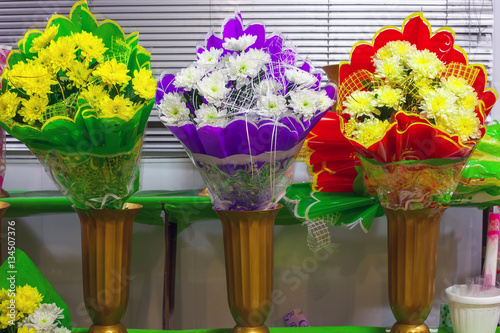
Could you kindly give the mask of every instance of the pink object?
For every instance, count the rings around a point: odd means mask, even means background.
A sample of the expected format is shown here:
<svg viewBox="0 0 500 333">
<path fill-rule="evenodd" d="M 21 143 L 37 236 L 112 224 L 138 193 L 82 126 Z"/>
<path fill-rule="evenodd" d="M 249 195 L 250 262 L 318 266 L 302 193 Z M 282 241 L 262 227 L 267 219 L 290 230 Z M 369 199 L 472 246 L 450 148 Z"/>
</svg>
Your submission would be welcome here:
<svg viewBox="0 0 500 333">
<path fill-rule="evenodd" d="M 500 221 L 500 214 L 496 213 L 490 213 L 489 216 L 487 236 L 486 252 L 485 259 L 483 275 L 484 275 L 484 287 L 491 286 L 495 286 L 496 282 L 497 265 L 498 249 L 498 244 Z"/>
<path fill-rule="evenodd" d="M 295 309 L 289 313 L 283 316 L 283 318 L 287 327 L 311 327 L 311 326 L 300 308 Z"/>
</svg>

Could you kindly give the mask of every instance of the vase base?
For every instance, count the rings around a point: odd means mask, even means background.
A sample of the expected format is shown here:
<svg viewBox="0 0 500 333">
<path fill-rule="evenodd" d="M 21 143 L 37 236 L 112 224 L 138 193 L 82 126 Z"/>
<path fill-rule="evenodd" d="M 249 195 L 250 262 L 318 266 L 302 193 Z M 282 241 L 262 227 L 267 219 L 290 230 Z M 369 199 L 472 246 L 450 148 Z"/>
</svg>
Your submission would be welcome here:
<svg viewBox="0 0 500 333">
<path fill-rule="evenodd" d="M 247 327 L 235 326 L 232 331 L 232 333 L 269 333 L 269 330 L 267 326 L 265 325 L 260 325 L 262 326 L 254 327 Z"/>
<path fill-rule="evenodd" d="M 0 194 L 0 198 L 6 198 L 10 197 L 10 195 L 6 190 L 2 189 L 1 188 Z"/>
<path fill-rule="evenodd" d="M 119 324 L 109 325 L 95 325 L 95 324 L 90 327 L 88 333 L 127 333 L 127 331 L 125 327 L 122 323 L 117 323 Z"/>
<path fill-rule="evenodd" d="M 393 333 L 429 333 L 430 331 L 427 325 L 425 324 L 416 325 L 406 324 L 395 323 L 392 328 L 390 332 Z"/>
</svg>

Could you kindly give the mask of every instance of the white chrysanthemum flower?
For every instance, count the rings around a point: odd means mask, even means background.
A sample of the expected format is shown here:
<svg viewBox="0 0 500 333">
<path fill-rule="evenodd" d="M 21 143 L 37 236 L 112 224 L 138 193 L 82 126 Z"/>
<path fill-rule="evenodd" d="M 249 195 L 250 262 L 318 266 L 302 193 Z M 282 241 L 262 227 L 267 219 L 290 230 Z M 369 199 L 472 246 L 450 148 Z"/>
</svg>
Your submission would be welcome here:
<svg viewBox="0 0 500 333">
<path fill-rule="evenodd" d="M 227 78 L 219 71 L 207 76 L 206 76 L 200 81 L 196 84 L 200 93 L 207 101 L 209 103 L 215 104 L 217 106 L 221 105 L 222 100 L 226 95 L 229 89 L 227 87 Z"/>
<path fill-rule="evenodd" d="M 71 331 L 65 327 L 57 327 L 53 329 L 51 333 L 71 333 Z"/>
<path fill-rule="evenodd" d="M 376 109 L 377 101 L 375 100 L 373 92 L 365 91 L 355 91 L 350 95 L 349 95 L 343 103 L 343 107 L 345 107 L 343 112 L 355 118 L 365 115 L 373 118 L 373 114 L 379 114 L 380 112 Z"/>
<path fill-rule="evenodd" d="M 266 65 L 271 61 L 271 57 L 270 54 L 264 51 L 255 49 L 250 49 L 245 53 L 245 57 L 246 57 L 254 61 L 255 61 L 259 62 L 261 68 L 265 68 L 265 64 Z"/>
<path fill-rule="evenodd" d="M 290 93 L 290 105 L 295 113 L 302 115 L 306 119 L 313 117 L 316 112 L 320 106 L 319 93 L 313 90 L 297 90 Z"/>
<path fill-rule="evenodd" d="M 231 51 L 241 52 L 245 51 L 248 47 L 254 44 L 257 39 L 257 36 L 251 35 L 247 35 L 245 34 L 237 39 L 235 38 L 225 38 L 222 47 L 227 50 L 233 50 Z"/>
<path fill-rule="evenodd" d="M 198 55 L 198 60 L 196 61 L 197 65 L 198 65 L 205 68 L 208 67 L 214 67 L 219 63 L 221 55 L 222 55 L 223 51 L 222 49 L 217 49 L 213 47 L 209 50 L 206 50 Z"/>
<path fill-rule="evenodd" d="M 255 93 L 260 95 L 264 95 L 273 94 L 283 89 L 283 88 L 282 84 L 272 79 L 264 79 L 258 83 L 254 89 Z"/>
<path fill-rule="evenodd" d="M 283 113 L 287 111 L 287 105 L 285 97 L 281 95 L 268 94 L 260 97 L 257 104 L 257 108 L 259 109 L 259 113 L 266 116 L 278 116 Z"/>
<path fill-rule="evenodd" d="M 43 304 L 38 307 L 32 314 L 28 316 L 28 321 L 23 325 L 29 329 L 33 328 L 39 333 L 49 333 L 56 328 L 58 324 L 57 319 L 63 319 L 64 317 L 62 314 L 63 310 L 57 306 L 53 303 L 54 304 Z"/>
<path fill-rule="evenodd" d="M 408 53 L 406 59 L 406 63 L 411 70 L 414 75 L 433 79 L 439 76 L 439 74 L 446 68 L 443 62 L 437 58 L 436 54 L 427 50 L 416 50 Z"/>
<path fill-rule="evenodd" d="M 285 75 L 288 81 L 292 82 L 299 86 L 308 87 L 312 86 L 317 83 L 317 78 L 313 75 L 310 73 L 300 69 L 296 68 L 291 68 L 293 69 L 289 69 L 285 70 Z"/>
<path fill-rule="evenodd" d="M 263 64 L 262 62 L 251 58 L 246 55 L 248 54 L 244 54 L 231 57 L 227 65 L 227 72 L 230 80 L 237 80 L 237 88 L 241 88 L 241 87 L 250 83 L 252 79 L 256 77 L 259 73 L 262 68 Z"/>
<path fill-rule="evenodd" d="M 319 92 L 319 110 L 322 112 L 328 110 L 333 105 L 335 101 L 334 100 L 329 98 L 325 90 L 323 90 Z"/>
<path fill-rule="evenodd" d="M 175 76 L 174 86 L 178 88 L 184 88 L 187 90 L 192 90 L 205 73 L 205 71 L 201 69 L 197 68 L 193 65 L 182 69 L 180 73 Z"/>
<path fill-rule="evenodd" d="M 406 74 L 405 68 L 399 56 L 396 55 L 391 57 L 383 59 L 372 59 L 375 67 L 375 71 L 374 73 L 376 77 L 384 79 L 389 83 L 396 83 L 402 80 Z"/>
<path fill-rule="evenodd" d="M 195 122 L 200 126 L 210 125 L 211 126 L 223 126 L 225 123 L 225 119 L 220 119 L 228 114 L 224 110 L 218 111 L 216 107 L 206 104 L 202 104 L 199 109 L 195 111 L 196 118 L 194 118 Z"/>
<path fill-rule="evenodd" d="M 377 102 L 377 107 L 389 107 L 394 109 L 398 109 L 398 106 L 405 101 L 405 96 L 402 95 L 402 90 L 397 88 L 392 88 L 388 85 L 384 85 L 373 91 L 375 97 Z"/>
<path fill-rule="evenodd" d="M 158 107 L 158 114 L 161 121 L 168 125 L 181 125 L 185 122 L 189 121 L 190 111 L 183 99 L 182 95 L 178 93 L 168 93 L 170 94 L 165 94 Z"/>
<path fill-rule="evenodd" d="M 421 108 L 422 110 L 421 115 L 429 119 L 434 119 L 440 116 L 448 114 L 455 113 L 457 109 L 456 103 L 458 98 L 454 93 L 444 88 L 438 88 L 438 89 L 429 91 L 422 95 L 423 101 L 422 99 Z"/>
</svg>

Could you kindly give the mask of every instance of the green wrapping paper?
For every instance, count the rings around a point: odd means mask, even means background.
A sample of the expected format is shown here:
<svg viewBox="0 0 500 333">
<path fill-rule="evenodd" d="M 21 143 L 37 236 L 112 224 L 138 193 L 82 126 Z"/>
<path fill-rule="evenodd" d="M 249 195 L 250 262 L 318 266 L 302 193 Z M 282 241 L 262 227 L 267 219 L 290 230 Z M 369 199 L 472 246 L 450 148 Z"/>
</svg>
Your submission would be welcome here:
<svg viewBox="0 0 500 333">
<path fill-rule="evenodd" d="M 462 177 L 452 198 L 453 206 L 475 206 L 482 208 L 491 206 L 500 205 L 500 124 L 496 123 L 488 126 L 485 135 L 478 144 L 462 173 Z"/>
<path fill-rule="evenodd" d="M 74 5 L 69 18 L 56 14 L 49 20 L 45 31 L 29 31 L 18 44 L 20 50 L 11 52 L 7 62 L 9 66 L 2 76 L 2 94 L 0 98 L 0 124 L 7 132 L 21 141 L 37 156 L 60 189 L 78 209 L 121 209 L 129 197 L 138 190 L 139 174 L 138 166 L 145 127 L 154 102 L 151 98 L 155 95 L 156 84 L 150 69 L 150 53 L 138 45 L 138 32 L 126 36 L 118 24 L 109 19 L 99 24 L 88 8 L 85 0 Z"/>
<path fill-rule="evenodd" d="M 31 260 L 22 250 L 16 248 L 14 256 L 15 260 L 6 259 L 0 267 L 0 289 L 4 289 L 9 290 L 11 286 L 11 281 L 14 281 L 15 286 L 19 286 L 24 287 L 26 284 L 32 287 L 36 287 L 38 291 L 43 297 L 42 303 L 46 303 L 50 304 L 54 303 L 63 310 L 64 319 L 60 319 L 61 325 L 71 330 L 71 318 L 69 309 L 66 304 L 56 291 Z M 15 279 L 7 279 L 13 277 Z"/>
</svg>

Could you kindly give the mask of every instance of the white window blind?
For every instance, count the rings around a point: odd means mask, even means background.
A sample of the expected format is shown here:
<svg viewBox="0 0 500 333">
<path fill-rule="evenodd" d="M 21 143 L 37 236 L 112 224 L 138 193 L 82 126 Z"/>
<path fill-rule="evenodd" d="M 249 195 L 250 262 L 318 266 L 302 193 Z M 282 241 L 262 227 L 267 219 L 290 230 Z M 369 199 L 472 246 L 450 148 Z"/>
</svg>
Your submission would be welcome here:
<svg viewBox="0 0 500 333">
<path fill-rule="evenodd" d="M 493 0 L 392 0 L 389 5 L 387 0 L 272 0 L 247 1 L 213 0 L 88 0 L 89 7 L 99 20 L 110 19 L 117 21 L 127 34 L 139 30 L 141 44 L 152 53 L 152 67 L 158 78 L 162 72 L 174 74 L 195 60 L 195 45 L 204 39 L 205 33 L 211 29 L 218 33 L 224 19 L 239 10 L 242 14 L 245 25 L 257 20 L 266 23 L 266 32 L 281 32 L 287 35 L 304 57 L 308 57 L 317 68 L 349 59 L 350 47 L 359 40 L 370 41 L 376 31 L 389 24 L 399 28 L 406 17 L 415 12 L 423 12 L 434 30 L 449 25 L 456 33 L 456 43 L 468 53 L 470 62 L 483 64 L 487 68 L 489 81 L 492 77 L 493 49 L 492 44 L 493 22 Z M 43 29 L 51 15 L 55 13 L 67 16 L 74 1 L 62 0 L 27 0 L 21 1 L 1 0 L 0 5 L 0 43 L 16 47 L 16 43 L 28 29 Z M 185 156 L 182 146 L 158 120 L 154 109 L 150 118 L 144 148 L 144 157 L 172 157 Z M 32 156 L 24 145 L 8 136 L 7 147 L 8 154 L 27 158 Z"/>
</svg>

